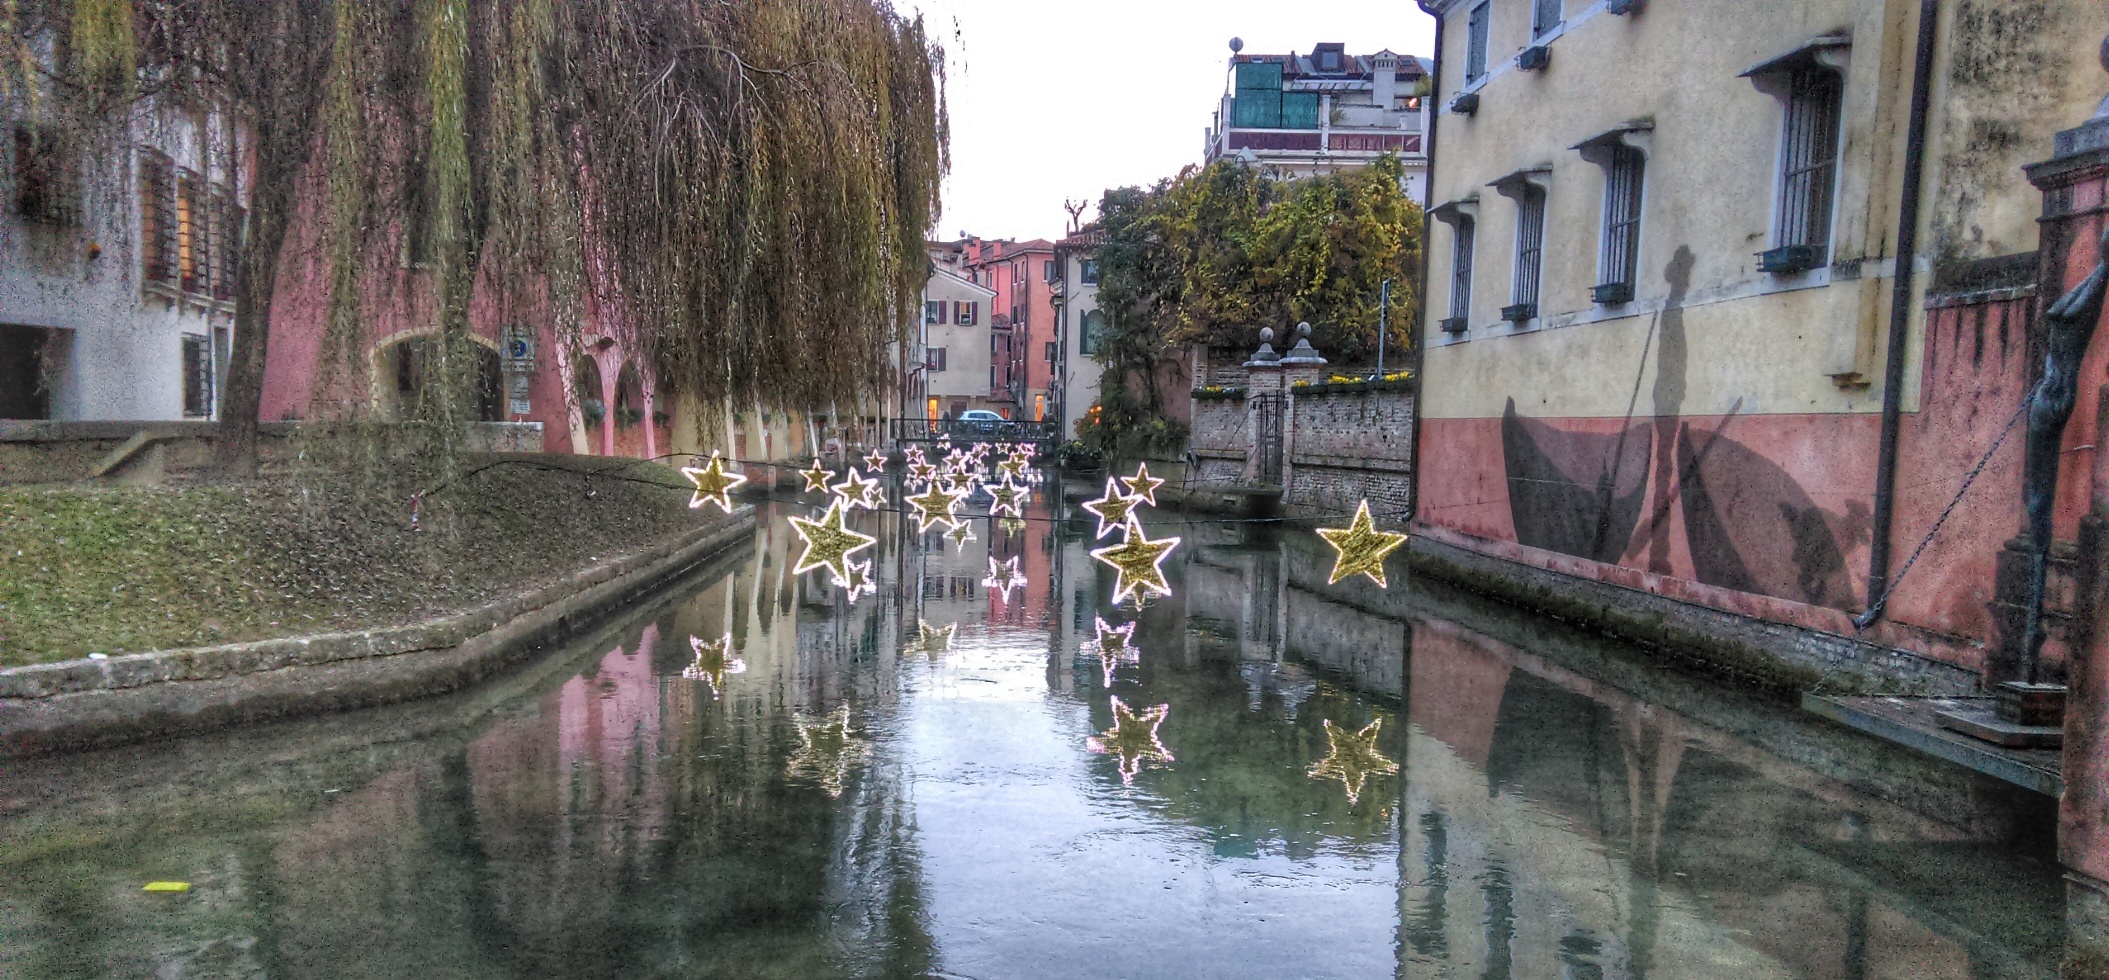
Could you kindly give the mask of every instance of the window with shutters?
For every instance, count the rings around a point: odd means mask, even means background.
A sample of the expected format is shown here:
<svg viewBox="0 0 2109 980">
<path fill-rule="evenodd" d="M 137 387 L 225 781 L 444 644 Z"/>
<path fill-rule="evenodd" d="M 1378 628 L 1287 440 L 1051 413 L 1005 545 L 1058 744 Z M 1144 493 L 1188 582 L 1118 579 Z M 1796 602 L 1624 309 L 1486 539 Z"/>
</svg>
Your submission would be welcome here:
<svg viewBox="0 0 2109 980">
<path fill-rule="evenodd" d="M 1237 65 L 1235 72 L 1235 92 L 1233 112 L 1233 126 L 1249 128 L 1279 128 L 1281 124 L 1283 69 L 1279 62 L 1251 62 Z"/>
<path fill-rule="evenodd" d="M 1491 4 L 1483 2 L 1472 9 L 1469 15 L 1466 43 L 1467 47 L 1465 75 L 1468 82 L 1475 81 L 1485 76 L 1487 70 Z"/>
<path fill-rule="evenodd" d="M 978 321 L 978 302 L 954 302 L 954 324 L 966 326 L 976 325 Z"/>
<path fill-rule="evenodd" d="M 152 149 L 141 149 L 139 153 L 138 182 L 142 233 L 141 239 L 142 277 L 148 282 L 172 285 L 176 282 L 176 233 L 174 168 L 168 157 Z"/>
<path fill-rule="evenodd" d="M 1602 236 L 1600 245 L 1599 302 L 1629 302 L 1635 279 L 1638 251 L 1645 158 L 1641 151 L 1631 146 L 1611 146 L 1605 165 L 1605 186 Z"/>
<path fill-rule="evenodd" d="M 1098 352 L 1100 344 L 1100 334 L 1103 327 L 1103 314 L 1097 310 L 1089 310 L 1080 314 L 1078 331 L 1079 345 L 1079 353 L 1085 355 L 1094 355 Z"/>
<path fill-rule="evenodd" d="M 947 348 L 941 347 L 934 347 L 925 349 L 925 365 L 927 370 L 931 372 L 942 372 L 947 370 Z"/>
<path fill-rule="evenodd" d="M 184 416 L 194 418 L 205 418 L 211 416 L 213 399 L 213 361 L 209 340 L 206 336 L 185 334 L 181 339 L 183 382 Z"/>
<path fill-rule="evenodd" d="M 1843 82 L 1838 72 L 1818 65 L 1797 69 L 1786 81 L 1778 213 L 1775 220 L 1774 241 L 1775 248 L 1800 247 L 1808 250 L 1807 264 L 1811 266 L 1827 263 L 1837 166 Z"/>
<path fill-rule="evenodd" d="M 80 169 L 75 149 L 59 138 L 57 131 L 18 125 L 14 131 L 14 157 L 13 166 L 15 211 L 28 221 L 63 227 L 80 225 Z"/>
<path fill-rule="evenodd" d="M 1562 0 L 1534 0 L 1533 19 L 1533 38 L 1541 37 L 1558 27 L 1562 21 Z"/>
<path fill-rule="evenodd" d="M 1471 217 L 1460 215 L 1453 224 L 1453 251 L 1449 301 L 1449 317 L 1463 324 L 1469 324 L 1476 231 L 1476 223 Z"/>
<path fill-rule="evenodd" d="M 934 325 L 943 325 L 946 321 L 946 302 L 941 301 L 926 301 L 924 319 L 925 324 Z"/>
<path fill-rule="evenodd" d="M 1540 296 L 1540 280 L 1542 272 L 1546 205 L 1545 191 L 1533 185 L 1525 185 L 1518 199 L 1517 230 L 1510 308 L 1505 313 L 1506 318 L 1520 322 L 1535 316 Z"/>
</svg>

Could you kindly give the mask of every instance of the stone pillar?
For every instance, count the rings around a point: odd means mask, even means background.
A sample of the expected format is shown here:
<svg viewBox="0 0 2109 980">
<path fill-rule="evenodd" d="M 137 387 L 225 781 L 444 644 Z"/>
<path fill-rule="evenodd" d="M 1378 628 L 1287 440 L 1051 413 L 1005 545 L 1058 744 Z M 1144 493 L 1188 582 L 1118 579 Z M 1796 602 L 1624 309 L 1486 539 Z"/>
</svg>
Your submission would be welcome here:
<svg viewBox="0 0 2109 980">
<path fill-rule="evenodd" d="M 2102 527 L 2109 514 L 2099 465 L 2090 472 L 2060 474 L 2060 505 L 2070 493 L 2087 508 L 2073 561 L 2077 585 L 2067 671 L 2069 691 L 2065 715 L 2062 769 L 2065 792 L 2060 802 L 2058 851 L 2067 872 L 2068 934 L 2073 963 L 2109 964 L 2109 815 L 2109 700 L 2109 591 L 2109 559 Z M 2031 182 L 2045 193 L 2038 308 L 2045 310 L 2103 268 L 2104 203 L 2109 201 L 2109 99 L 2090 121 L 2056 135 L 2053 158 L 2026 168 Z M 2079 404 L 2067 429 L 2066 444 L 2077 438 L 2093 445 L 2101 434 L 2095 428 L 2100 406 L 2085 403 L 2101 393 L 2096 381 L 2083 381 Z M 2097 325 L 2083 363 L 2082 379 L 2100 379 L 2109 360 L 2109 330 Z M 2109 43 L 2104 46 L 2104 66 L 2109 69 Z M 2040 347 L 2043 338 L 2032 333 L 2030 344 Z"/>
<path fill-rule="evenodd" d="M 1282 424 L 1282 472 L 1283 504 L 1291 504 L 1291 489 L 1294 485 L 1296 425 L 1296 387 L 1298 383 L 1317 384 L 1326 382 L 1328 361 L 1313 348 L 1308 339 L 1312 329 L 1307 321 L 1298 324 L 1296 344 L 1281 359 L 1286 393 Z"/>
<path fill-rule="evenodd" d="M 1280 399 L 1285 385 L 1280 355 L 1273 348 L 1274 330 L 1263 327 L 1260 332 L 1261 345 L 1244 365 L 1248 372 L 1247 391 L 1246 458 L 1242 481 L 1248 485 L 1257 484 L 1261 478 L 1261 441 L 1263 429 L 1261 414 L 1270 399 Z"/>
</svg>

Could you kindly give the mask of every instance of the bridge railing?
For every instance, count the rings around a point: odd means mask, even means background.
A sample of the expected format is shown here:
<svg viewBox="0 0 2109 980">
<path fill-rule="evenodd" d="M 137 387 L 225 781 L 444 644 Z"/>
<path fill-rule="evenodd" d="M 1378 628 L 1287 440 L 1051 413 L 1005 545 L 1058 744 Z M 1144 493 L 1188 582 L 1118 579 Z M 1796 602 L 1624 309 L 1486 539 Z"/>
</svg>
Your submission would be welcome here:
<svg viewBox="0 0 2109 980">
<path fill-rule="evenodd" d="M 988 442 L 1028 442 L 1046 446 L 1058 440 L 1059 424 L 1051 421 L 980 420 L 956 419 L 894 419 L 892 435 L 897 442 L 933 441 L 947 437 L 955 443 Z"/>
</svg>

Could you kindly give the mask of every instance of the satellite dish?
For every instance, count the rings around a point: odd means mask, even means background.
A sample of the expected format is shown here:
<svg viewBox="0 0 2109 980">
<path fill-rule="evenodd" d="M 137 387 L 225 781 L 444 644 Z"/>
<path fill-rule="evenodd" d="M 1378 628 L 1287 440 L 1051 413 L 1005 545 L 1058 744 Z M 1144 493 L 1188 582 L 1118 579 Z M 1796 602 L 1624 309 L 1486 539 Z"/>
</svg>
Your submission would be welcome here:
<svg viewBox="0 0 2109 980">
<path fill-rule="evenodd" d="M 1241 52 L 1244 44 L 1241 38 L 1233 37 L 1229 43 L 1230 50 L 1235 54 Z"/>
</svg>

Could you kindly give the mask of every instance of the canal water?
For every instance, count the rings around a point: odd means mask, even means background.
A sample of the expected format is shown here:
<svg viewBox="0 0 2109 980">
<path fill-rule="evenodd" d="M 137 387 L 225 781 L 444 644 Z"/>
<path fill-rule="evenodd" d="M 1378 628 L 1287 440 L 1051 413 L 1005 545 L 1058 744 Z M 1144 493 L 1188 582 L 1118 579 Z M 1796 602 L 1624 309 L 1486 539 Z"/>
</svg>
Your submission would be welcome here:
<svg viewBox="0 0 2109 980">
<path fill-rule="evenodd" d="M 2047 836 L 2048 804 L 1801 718 L 1790 706 L 1681 674 L 1620 645 L 1392 573 L 1392 587 L 1327 582 L 1332 553 L 1311 533 L 1143 510 L 1149 536 L 1183 539 L 1164 564 L 1172 595 L 1113 605 L 1114 571 L 1091 558 L 1096 521 L 1063 501 L 1059 482 L 1043 485 L 1021 521 L 969 520 L 967 536 L 919 535 L 900 513 L 859 512 L 877 589 L 853 598 L 824 573 L 792 574 L 801 547 L 785 518 L 814 512 L 791 498 L 766 506 L 755 538 L 668 594 L 507 676 L 448 698 L 147 747 L 17 764 L 0 773 L 0 977 L 520 978 L 624 977 L 1320 978 L 1987 978 L 2054 976 L 2064 939 L 2062 885 Z M 151 881 L 188 882 L 186 893 L 144 893 Z M 1100 644 L 1099 620 L 1133 634 Z"/>
</svg>

